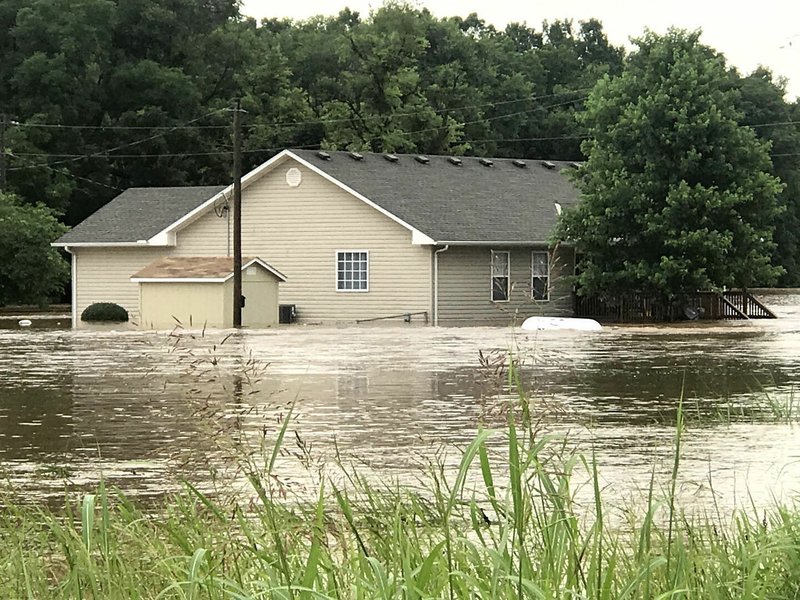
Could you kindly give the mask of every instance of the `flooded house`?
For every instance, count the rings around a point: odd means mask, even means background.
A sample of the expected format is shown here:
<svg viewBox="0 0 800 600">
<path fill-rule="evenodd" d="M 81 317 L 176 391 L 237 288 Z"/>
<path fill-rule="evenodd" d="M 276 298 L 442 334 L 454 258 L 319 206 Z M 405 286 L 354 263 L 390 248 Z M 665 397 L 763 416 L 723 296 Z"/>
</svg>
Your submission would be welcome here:
<svg viewBox="0 0 800 600">
<path fill-rule="evenodd" d="M 282 316 L 301 323 L 405 322 L 440 325 L 506 325 L 532 315 L 559 316 L 572 314 L 572 287 L 566 277 L 574 272 L 574 250 L 568 246 L 550 246 L 550 237 L 561 210 L 577 202 L 577 192 L 564 171 L 574 168 L 574 163 L 544 161 L 301 150 L 284 150 L 242 177 L 242 244 L 244 256 L 256 257 L 282 275 L 278 293 Z M 114 302 L 126 308 L 134 322 L 142 323 L 143 282 L 136 275 L 164 258 L 230 257 L 233 239 L 231 210 L 233 186 L 214 186 L 128 189 L 55 242 L 72 256 L 72 322 L 79 327 L 81 311 L 94 302 Z"/>
</svg>

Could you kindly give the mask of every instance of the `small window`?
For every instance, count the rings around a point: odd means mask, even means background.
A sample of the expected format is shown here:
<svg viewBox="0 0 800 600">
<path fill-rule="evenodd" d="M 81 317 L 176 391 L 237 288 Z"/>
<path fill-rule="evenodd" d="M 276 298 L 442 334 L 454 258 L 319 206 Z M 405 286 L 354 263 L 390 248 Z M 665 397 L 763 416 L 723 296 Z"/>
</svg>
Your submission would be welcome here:
<svg viewBox="0 0 800 600">
<path fill-rule="evenodd" d="M 336 291 L 368 291 L 368 251 L 337 251 L 336 255 L 337 265 Z"/>
<path fill-rule="evenodd" d="M 491 251 L 491 300 L 494 302 L 503 302 L 509 300 L 510 288 L 510 253 L 507 251 Z"/>
<path fill-rule="evenodd" d="M 531 274 L 531 297 L 535 300 L 549 300 L 549 256 L 547 251 L 532 251 Z"/>
</svg>

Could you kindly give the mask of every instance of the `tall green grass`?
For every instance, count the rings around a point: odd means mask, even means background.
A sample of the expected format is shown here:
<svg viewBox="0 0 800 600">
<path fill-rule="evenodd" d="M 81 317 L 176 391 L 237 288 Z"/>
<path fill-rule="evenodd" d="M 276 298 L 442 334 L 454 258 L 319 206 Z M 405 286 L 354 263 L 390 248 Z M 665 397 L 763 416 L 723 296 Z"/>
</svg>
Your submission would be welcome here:
<svg viewBox="0 0 800 600">
<path fill-rule="evenodd" d="M 192 485 L 145 511 L 120 492 L 104 487 L 74 503 L 68 500 L 65 514 L 31 506 L 9 505 L 0 514 L 0 598 L 44 598 L 317 599 L 529 598 L 542 599 L 800 599 L 800 507 L 775 504 L 762 514 L 738 512 L 730 518 L 693 516 L 681 510 L 675 499 L 683 426 L 679 409 L 671 485 L 662 495 L 653 482 L 637 516 L 626 523 L 609 518 L 600 481 L 600 468 L 592 458 L 567 453 L 559 443 L 537 433 L 524 396 L 503 431 L 481 431 L 462 452 L 458 469 L 430 468 L 424 492 L 393 484 L 373 484 L 352 470 L 340 484 L 323 477 L 313 500 L 291 503 L 276 492 L 274 468 L 290 421 L 287 417 L 272 446 L 243 455 L 241 465 L 254 494 L 211 498 Z M 577 505 L 573 483 L 579 470 L 588 475 L 593 486 L 592 506 Z M 487 438 L 505 435 L 503 457 L 488 450 Z"/>
</svg>

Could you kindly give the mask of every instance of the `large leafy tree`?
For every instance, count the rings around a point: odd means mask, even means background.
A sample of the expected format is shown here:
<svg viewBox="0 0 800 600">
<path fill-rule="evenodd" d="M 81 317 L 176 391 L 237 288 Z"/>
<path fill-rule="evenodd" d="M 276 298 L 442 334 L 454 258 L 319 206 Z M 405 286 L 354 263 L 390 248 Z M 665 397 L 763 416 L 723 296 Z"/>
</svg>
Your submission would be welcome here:
<svg viewBox="0 0 800 600">
<path fill-rule="evenodd" d="M 600 80 L 588 100 L 582 119 L 592 137 L 582 145 L 589 159 L 575 180 L 584 198 L 580 205 L 563 216 L 560 235 L 573 241 L 583 257 L 578 280 L 580 294 L 611 294 L 642 293 L 669 302 L 700 289 L 773 283 L 782 270 L 769 264 L 774 245 L 772 237 L 781 183 L 770 174 L 769 145 L 758 140 L 753 130 L 741 125 L 737 91 L 732 88 L 730 74 L 721 55 L 698 42 L 699 32 L 672 30 L 662 36 L 649 32 L 636 42 L 639 49 L 630 56 L 620 77 Z"/>
<path fill-rule="evenodd" d="M 57 250 L 49 245 L 67 230 L 56 218 L 51 210 L 42 204 L 34 205 L 22 203 L 12 195 L 0 193 L 0 256 L 5 257 L 0 263 L 0 305 L 19 303 L 37 303 L 44 306 L 52 298 L 60 295 L 69 277 L 69 266 Z"/>
<path fill-rule="evenodd" d="M 775 80 L 769 70 L 760 68 L 748 76 L 736 79 L 735 84 L 740 93 L 739 106 L 743 113 L 744 123 L 753 127 L 758 137 L 770 143 L 771 147 L 773 174 L 781 179 L 785 186 L 777 199 L 782 212 L 776 224 L 774 239 L 776 244 L 773 254 L 773 263 L 782 266 L 785 270 L 778 281 L 780 285 L 800 287 L 800 119 L 800 105 L 787 103 L 784 98 L 786 94 L 785 83 L 779 79 Z"/>
</svg>

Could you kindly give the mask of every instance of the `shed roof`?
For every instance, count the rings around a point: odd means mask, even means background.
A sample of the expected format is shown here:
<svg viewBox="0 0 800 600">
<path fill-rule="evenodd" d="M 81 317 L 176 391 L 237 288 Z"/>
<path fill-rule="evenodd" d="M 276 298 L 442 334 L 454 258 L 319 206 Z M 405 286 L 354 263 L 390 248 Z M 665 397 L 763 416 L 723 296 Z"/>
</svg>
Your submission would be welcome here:
<svg viewBox="0 0 800 600">
<path fill-rule="evenodd" d="M 391 161 L 381 154 L 361 152 L 359 160 L 347 152 L 327 152 L 328 158 L 322 158 L 315 150 L 290 150 L 296 155 L 438 242 L 466 243 L 547 241 L 557 222 L 558 214 L 555 203 L 566 209 L 578 202 L 578 191 L 563 171 L 574 170 L 574 162 L 464 157 L 452 162 L 448 156 L 427 156 L 421 161 L 414 155 L 399 154 Z"/>
<path fill-rule="evenodd" d="M 174 222 L 199 206 L 224 189 L 226 186 L 188 186 L 176 187 L 129 188 L 58 239 L 55 244 L 68 245 L 72 243 L 95 243 L 100 244 L 133 243 L 153 237 Z"/>
<path fill-rule="evenodd" d="M 155 261 L 131 276 L 131 281 L 164 282 L 182 280 L 206 280 L 210 282 L 221 282 L 225 281 L 233 276 L 233 257 L 164 257 Z M 272 274 L 281 281 L 286 281 L 286 277 L 272 266 L 257 257 L 242 258 L 242 270 L 253 265 L 258 265 Z"/>
</svg>

